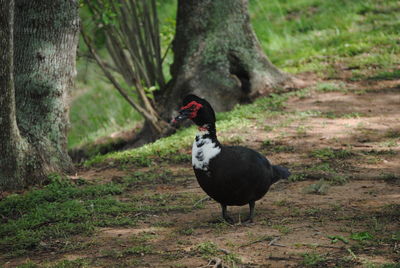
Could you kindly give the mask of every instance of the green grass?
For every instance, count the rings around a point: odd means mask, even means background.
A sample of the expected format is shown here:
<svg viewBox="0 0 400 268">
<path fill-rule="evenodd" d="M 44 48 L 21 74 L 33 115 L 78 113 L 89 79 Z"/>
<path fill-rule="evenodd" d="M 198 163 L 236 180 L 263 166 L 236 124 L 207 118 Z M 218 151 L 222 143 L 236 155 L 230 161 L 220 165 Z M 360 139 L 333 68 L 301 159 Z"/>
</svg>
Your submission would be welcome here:
<svg viewBox="0 0 400 268">
<path fill-rule="evenodd" d="M 209 242 L 205 242 L 198 244 L 196 248 L 197 250 L 203 257 L 208 258 L 212 257 L 218 254 L 219 250 L 218 251 L 218 247 L 215 243 L 208 241 Z"/>
<path fill-rule="evenodd" d="M 172 183 L 174 178 L 172 172 L 168 170 L 157 172 L 155 169 L 154 172 L 150 171 L 144 172 L 140 171 L 136 171 L 131 174 L 128 175 L 123 178 L 123 182 L 127 184 L 129 188 L 129 186 L 137 187 L 139 185 L 147 182 L 148 183 Z"/>
<path fill-rule="evenodd" d="M 345 91 L 345 84 L 343 83 L 336 83 L 328 82 L 324 82 L 322 83 L 318 83 L 315 88 L 316 90 L 317 91 L 326 92 L 341 91 Z"/>
<path fill-rule="evenodd" d="M 190 236 L 194 234 L 194 229 L 190 227 L 191 228 L 186 228 L 179 230 L 179 234 L 187 236 Z"/>
<path fill-rule="evenodd" d="M 345 238 L 345 237 L 338 235 L 331 235 L 327 237 L 330 239 L 331 239 L 331 243 L 338 243 L 336 242 L 340 241 L 344 243 L 347 244 L 349 243 L 348 239 Z"/>
<path fill-rule="evenodd" d="M 105 155 L 99 155 L 85 162 L 86 166 L 96 165 L 96 164 L 105 162 L 106 161 L 112 161 L 112 163 L 124 164 L 125 163 L 133 164 L 139 166 L 149 166 L 153 165 L 156 159 L 167 160 L 170 156 L 175 155 L 182 154 L 181 149 L 187 149 L 190 147 L 193 136 L 195 133 L 195 128 L 191 127 L 178 132 L 178 133 L 167 138 L 157 140 L 155 143 L 148 144 L 136 149 L 119 152 L 110 153 Z"/>
<path fill-rule="evenodd" d="M 391 264 L 385 264 L 382 266 L 380 267 L 385 268 L 400 268 L 400 264 L 398 262 L 397 264 L 395 263 Z"/>
<path fill-rule="evenodd" d="M 306 267 L 321 267 L 318 265 L 322 265 L 326 260 L 327 259 L 323 256 L 317 253 L 313 252 L 308 252 L 310 253 L 306 253 L 302 254 L 303 259 L 302 264 Z"/>
<path fill-rule="evenodd" d="M 0 248 L 3 252 L 7 251 L 12 255 L 22 254 L 25 250 L 51 246 L 51 242 L 44 242 L 49 240 L 62 239 L 77 234 L 89 234 L 93 232 L 95 226 L 114 225 L 123 225 L 130 224 L 129 217 L 126 213 L 130 210 L 126 205 L 112 198 L 113 195 L 121 194 L 123 189 L 121 186 L 113 184 L 77 186 L 66 180 L 55 177 L 50 184 L 39 190 L 32 190 L 24 194 L 13 194 L 4 199 L 0 204 L 0 214 L 3 215 L 3 221 L 0 233 Z"/>
<path fill-rule="evenodd" d="M 386 1 L 362 0 L 348 1 L 300 0 L 296 1 L 276 0 L 270 2 L 258 0 L 250 1 L 251 17 L 253 26 L 262 45 L 267 54 L 274 63 L 287 71 L 297 72 L 304 71 L 317 71 L 326 77 L 334 74 L 333 64 L 342 64 L 351 68 L 373 67 L 379 69 L 391 67 L 399 63 L 399 55 L 400 49 L 395 40 L 400 27 L 399 12 L 399 5 L 397 0 Z"/>
<path fill-rule="evenodd" d="M 373 235 L 368 232 L 359 232 L 357 233 L 352 233 L 350 236 L 351 239 L 358 241 L 372 240 L 374 238 Z"/>
<path fill-rule="evenodd" d="M 355 154 L 346 149 L 336 149 L 328 148 L 324 148 L 322 149 L 317 149 L 311 152 L 310 155 L 311 156 L 315 158 L 319 159 L 323 161 L 327 161 L 337 159 L 345 159 L 350 157 L 354 155 Z"/>
<path fill-rule="evenodd" d="M 292 229 L 290 227 L 283 225 L 273 225 L 272 228 L 278 230 L 281 234 L 285 235 L 290 233 L 291 231 L 292 233 Z"/>
<path fill-rule="evenodd" d="M 395 70 L 393 71 L 383 71 L 378 73 L 370 78 L 370 79 L 375 80 L 391 80 L 400 79 L 400 70 Z"/>
<path fill-rule="evenodd" d="M 33 189 L 24 194 L 12 194 L 0 201 L 0 212 L 2 219 L 0 233 L 0 250 L 11 256 L 22 255 L 27 251 L 57 247 L 59 251 L 70 250 L 72 244 L 78 249 L 86 246 L 77 244 L 71 240 L 74 235 L 86 236 L 92 234 L 96 227 L 123 226 L 135 226 L 140 218 L 146 217 L 146 213 L 156 214 L 174 211 L 192 211 L 194 203 L 201 197 L 190 193 L 169 194 L 128 194 L 124 196 L 124 192 L 129 189 L 132 182 L 92 184 L 79 179 L 76 184 L 69 180 L 54 176 L 49 184 L 41 189 Z M 120 201 L 114 196 L 123 195 L 125 201 Z M 152 176 L 147 180 L 156 180 L 160 177 Z M 134 254 L 135 248 L 126 254 Z"/>
<path fill-rule="evenodd" d="M 321 163 L 311 165 L 313 166 L 302 168 L 301 172 L 295 172 L 289 177 L 289 181 L 292 182 L 308 180 L 312 180 L 319 179 L 320 181 L 314 184 L 312 184 L 304 188 L 304 192 L 307 193 L 325 194 L 329 187 L 329 185 L 342 185 L 348 182 L 349 176 L 345 174 L 338 173 L 337 169 L 332 166 L 327 162 L 323 162 Z"/>
<path fill-rule="evenodd" d="M 326 195 L 329 189 L 330 185 L 330 184 L 323 180 L 321 180 L 316 183 L 314 183 L 305 187 L 303 190 L 303 192 L 307 194 L 311 194 Z"/>
<path fill-rule="evenodd" d="M 294 152 L 295 150 L 296 149 L 292 146 L 278 144 L 275 142 L 269 139 L 265 140 L 262 143 L 263 148 L 268 149 L 268 151 L 277 152 L 275 153 L 284 152 Z"/>
<path fill-rule="evenodd" d="M 342 118 L 351 119 L 349 118 L 354 118 L 367 117 L 365 116 L 367 115 L 356 112 L 347 113 L 333 112 L 324 112 L 326 113 L 322 113 L 321 116 L 327 118 L 331 119 Z"/>
</svg>

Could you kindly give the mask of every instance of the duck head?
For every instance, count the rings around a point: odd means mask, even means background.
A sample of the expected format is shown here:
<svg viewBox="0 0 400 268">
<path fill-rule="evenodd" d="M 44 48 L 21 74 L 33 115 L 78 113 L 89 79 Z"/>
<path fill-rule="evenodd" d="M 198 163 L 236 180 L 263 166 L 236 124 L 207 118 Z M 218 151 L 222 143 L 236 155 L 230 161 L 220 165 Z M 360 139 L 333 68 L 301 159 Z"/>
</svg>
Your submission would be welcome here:
<svg viewBox="0 0 400 268">
<path fill-rule="evenodd" d="M 204 99 L 192 94 L 190 94 L 183 99 L 182 106 L 179 111 L 179 115 L 172 120 L 172 124 L 177 124 L 187 119 L 191 119 L 194 123 L 200 127 L 214 126 L 216 120 L 214 111 L 210 104 Z"/>
</svg>

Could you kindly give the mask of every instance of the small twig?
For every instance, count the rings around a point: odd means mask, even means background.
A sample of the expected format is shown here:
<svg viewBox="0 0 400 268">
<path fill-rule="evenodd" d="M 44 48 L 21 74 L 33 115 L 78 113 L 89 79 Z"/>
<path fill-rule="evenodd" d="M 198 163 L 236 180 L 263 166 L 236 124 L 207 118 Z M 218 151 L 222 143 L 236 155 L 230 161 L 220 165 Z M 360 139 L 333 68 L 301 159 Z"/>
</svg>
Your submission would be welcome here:
<svg viewBox="0 0 400 268">
<path fill-rule="evenodd" d="M 268 245 L 269 246 L 273 245 L 274 243 L 280 239 L 280 237 L 276 237 L 270 241 Z"/>
<path fill-rule="evenodd" d="M 211 198 L 207 196 L 203 198 L 196 202 L 193 206 L 194 207 L 195 207 L 205 201 L 207 201 L 211 199 Z"/>
<path fill-rule="evenodd" d="M 250 243 L 243 244 L 238 247 L 244 247 L 257 243 L 262 242 L 268 240 L 266 241 L 270 241 L 271 239 L 271 237 L 269 236 L 265 236 L 257 240 L 249 242 Z"/>
<path fill-rule="evenodd" d="M 277 242 L 280 238 L 281 237 L 276 237 L 267 245 L 270 246 L 275 246 L 282 247 L 286 247 L 285 245 L 276 243 L 276 240 Z"/>
<path fill-rule="evenodd" d="M 286 247 L 286 245 L 275 243 L 271 246 L 285 247 Z"/>
</svg>

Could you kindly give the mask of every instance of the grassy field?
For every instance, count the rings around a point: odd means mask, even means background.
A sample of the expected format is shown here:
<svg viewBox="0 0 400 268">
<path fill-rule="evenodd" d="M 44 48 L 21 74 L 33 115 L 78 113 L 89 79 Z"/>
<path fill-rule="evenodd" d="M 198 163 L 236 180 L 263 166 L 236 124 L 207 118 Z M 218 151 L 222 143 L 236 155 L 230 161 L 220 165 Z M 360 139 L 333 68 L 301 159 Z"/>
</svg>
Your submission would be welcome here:
<svg viewBox="0 0 400 268">
<path fill-rule="evenodd" d="M 399 1 L 325 1 L 319 0 L 275 1 L 250 0 L 251 16 L 255 30 L 266 52 L 274 63 L 286 71 L 301 74 L 305 71 L 316 83 L 308 88 L 290 92 L 280 92 L 258 99 L 253 104 L 237 106 L 233 111 L 217 114 L 218 139 L 225 144 L 249 146 L 261 152 L 274 163 L 288 166 L 293 174 L 289 180 L 277 183 L 257 205 L 255 223 L 230 225 L 220 221 L 220 210 L 216 202 L 204 200 L 205 195 L 197 185 L 190 163 L 190 151 L 196 128 L 184 129 L 169 137 L 137 149 L 94 157 L 85 162 L 74 176 L 63 178 L 57 175 L 51 176 L 47 185 L 8 195 L 0 201 L 0 267 L 34 268 L 101 267 L 200 267 L 217 258 L 230 267 L 344 267 L 399 268 L 400 258 L 400 159 L 400 116 L 399 112 L 400 56 Z M 73 94 L 71 116 L 72 127 L 69 142 L 71 148 L 120 130 L 133 127 L 140 119 L 105 81 L 93 65 L 86 67 L 83 61 L 79 65 L 79 87 Z M 165 8 L 165 23 L 170 26 L 175 3 L 171 0 Z M 229 208 L 235 219 L 244 218 L 248 208 Z"/>
<path fill-rule="evenodd" d="M 286 71 L 295 72 L 313 71 L 325 78 L 337 78 L 337 71 L 347 68 L 352 70 L 351 79 L 355 80 L 369 78 L 371 69 L 376 74 L 394 67 L 399 61 L 398 55 L 400 50 L 398 42 L 399 22 L 399 6 L 398 1 L 357 0 L 349 1 L 344 0 L 336 1 L 312 0 L 286 1 L 278 1 L 252 1 L 250 6 L 253 25 L 257 34 L 266 53 L 275 64 Z"/>
</svg>

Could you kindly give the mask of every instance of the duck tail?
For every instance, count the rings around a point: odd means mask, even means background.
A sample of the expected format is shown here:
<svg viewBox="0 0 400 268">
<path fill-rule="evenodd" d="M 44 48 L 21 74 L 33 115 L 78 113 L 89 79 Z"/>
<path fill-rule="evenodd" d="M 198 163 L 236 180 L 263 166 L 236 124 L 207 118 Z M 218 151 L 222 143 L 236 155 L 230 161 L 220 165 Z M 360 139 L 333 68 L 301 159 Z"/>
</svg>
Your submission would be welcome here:
<svg viewBox="0 0 400 268">
<path fill-rule="evenodd" d="M 279 166 L 280 165 L 275 165 L 273 166 L 272 166 L 274 177 L 273 175 L 273 179 L 272 183 L 274 183 L 281 179 L 288 179 L 288 178 L 291 174 L 289 170 L 285 167 Z"/>
</svg>

